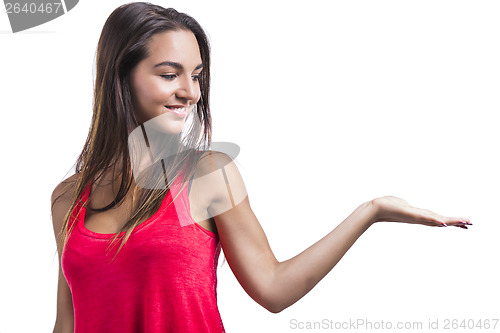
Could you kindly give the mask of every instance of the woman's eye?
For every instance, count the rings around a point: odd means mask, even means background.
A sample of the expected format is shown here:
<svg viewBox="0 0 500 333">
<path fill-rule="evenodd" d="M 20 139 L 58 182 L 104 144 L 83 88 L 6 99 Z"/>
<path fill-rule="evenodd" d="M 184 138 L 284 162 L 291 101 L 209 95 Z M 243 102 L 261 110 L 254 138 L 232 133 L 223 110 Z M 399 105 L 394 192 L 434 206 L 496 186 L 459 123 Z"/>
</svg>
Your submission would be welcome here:
<svg viewBox="0 0 500 333">
<path fill-rule="evenodd" d="M 162 77 L 168 80 L 171 80 L 175 78 L 177 76 L 174 74 L 171 74 L 167 75 L 159 75 Z"/>
<path fill-rule="evenodd" d="M 193 75 L 192 78 L 194 81 L 199 81 L 199 80 L 201 76 L 200 74 L 196 75 Z"/>
</svg>

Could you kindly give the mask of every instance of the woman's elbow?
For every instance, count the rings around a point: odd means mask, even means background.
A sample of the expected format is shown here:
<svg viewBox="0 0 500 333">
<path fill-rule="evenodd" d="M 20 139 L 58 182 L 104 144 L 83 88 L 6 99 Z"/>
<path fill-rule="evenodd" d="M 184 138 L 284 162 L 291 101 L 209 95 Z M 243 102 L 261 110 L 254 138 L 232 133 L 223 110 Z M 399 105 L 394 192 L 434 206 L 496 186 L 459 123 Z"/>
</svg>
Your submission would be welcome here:
<svg viewBox="0 0 500 333">
<path fill-rule="evenodd" d="M 281 312 L 285 308 L 275 305 L 273 306 L 266 307 L 266 309 L 272 313 L 276 314 Z"/>
<path fill-rule="evenodd" d="M 278 313 L 282 311 L 284 309 L 277 304 L 270 302 L 256 302 L 271 313 Z"/>
<path fill-rule="evenodd" d="M 268 301 L 263 305 L 261 304 L 265 309 L 272 313 L 276 313 L 275 314 L 279 313 L 288 307 L 290 306 L 276 301 Z"/>
<path fill-rule="evenodd" d="M 275 290 L 273 291 L 269 291 L 262 294 L 261 301 L 259 302 L 258 303 L 271 313 L 279 313 L 288 307 L 289 305 L 286 304 L 281 298 L 276 295 Z"/>
<path fill-rule="evenodd" d="M 282 311 L 285 307 L 280 306 L 279 302 L 277 302 L 277 298 L 272 294 L 274 293 L 267 288 L 259 287 L 261 288 L 244 288 L 247 293 L 254 301 L 267 310 L 272 313 L 278 313 Z"/>
</svg>

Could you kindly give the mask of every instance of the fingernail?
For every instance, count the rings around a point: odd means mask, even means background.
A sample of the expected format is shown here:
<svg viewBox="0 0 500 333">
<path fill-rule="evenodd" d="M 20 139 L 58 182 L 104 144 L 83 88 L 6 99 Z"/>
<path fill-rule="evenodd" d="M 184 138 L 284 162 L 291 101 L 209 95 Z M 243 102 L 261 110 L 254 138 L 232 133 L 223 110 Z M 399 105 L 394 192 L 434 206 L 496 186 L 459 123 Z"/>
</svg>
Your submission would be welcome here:
<svg viewBox="0 0 500 333">
<path fill-rule="evenodd" d="M 447 227 L 447 225 L 443 223 L 442 225 L 443 227 Z"/>
</svg>

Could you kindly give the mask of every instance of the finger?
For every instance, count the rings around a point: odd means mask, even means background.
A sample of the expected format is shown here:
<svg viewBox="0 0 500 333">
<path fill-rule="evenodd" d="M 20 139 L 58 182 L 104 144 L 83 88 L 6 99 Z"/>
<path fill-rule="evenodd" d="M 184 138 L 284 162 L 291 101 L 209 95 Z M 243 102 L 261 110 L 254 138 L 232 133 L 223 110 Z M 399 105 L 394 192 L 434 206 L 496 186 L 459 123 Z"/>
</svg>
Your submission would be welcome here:
<svg viewBox="0 0 500 333">
<path fill-rule="evenodd" d="M 474 225 L 472 223 L 468 222 L 461 222 L 458 224 L 463 225 Z"/>
<path fill-rule="evenodd" d="M 459 223 L 445 223 L 439 222 L 441 223 L 435 224 L 435 226 L 442 227 L 447 227 L 451 226 L 458 227 L 465 229 L 468 229 L 467 225 L 471 225 L 473 224 L 469 224 Z"/>
<path fill-rule="evenodd" d="M 446 227 L 449 222 L 457 221 L 455 220 L 451 220 L 448 218 L 442 215 L 433 212 L 427 209 L 417 208 L 418 212 L 418 214 L 417 219 L 421 222 L 427 220 L 426 222 L 430 223 L 430 225 L 434 225 L 439 226 Z"/>
<path fill-rule="evenodd" d="M 459 226 L 473 225 L 472 223 L 468 222 L 456 222 L 454 223 L 448 223 L 448 225 Z"/>
<path fill-rule="evenodd" d="M 468 229 L 468 228 L 464 222 L 454 222 L 452 223 L 447 223 L 447 226 L 451 226 L 458 227 L 466 229 Z"/>
<path fill-rule="evenodd" d="M 471 224 L 469 219 L 461 217 L 449 217 L 446 222 L 449 225 L 462 224 L 473 225 Z"/>
</svg>

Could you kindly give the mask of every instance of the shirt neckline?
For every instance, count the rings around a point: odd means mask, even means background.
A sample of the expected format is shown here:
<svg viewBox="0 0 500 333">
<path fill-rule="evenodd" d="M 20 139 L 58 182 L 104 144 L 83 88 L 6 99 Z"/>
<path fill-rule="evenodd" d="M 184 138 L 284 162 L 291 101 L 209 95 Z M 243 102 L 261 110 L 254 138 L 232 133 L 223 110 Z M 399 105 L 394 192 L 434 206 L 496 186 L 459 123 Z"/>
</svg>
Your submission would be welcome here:
<svg viewBox="0 0 500 333">
<path fill-rule="evenodd" d="M 82 198 L 82 202 L 85 204 L 80 204 L 81 208 L 79 213 L 77 226 L 80 232 L 86 235 L 94 238 L 107 239 L 112 238 L 116 233 L 101 233 L 95 232 L 87 228 L 84 223 L 87 207 L 86 207 L 90 193 L 91 187 L 91 183 L 90 181 L 83 193 Z M 142 229 L 151 223 L 157 220 L 158 218 L 165 209 L 166 203 L 169 201 L 166 199 L 171 198 L 171 191 L 169 190 L 165 196 L 158 210 L 149 218 L 142 222 L 133 229 L 131 235 Z M 123 231 L 119 233 L 119 237 L 124 237 L 127 231 Z"/>
<path fill-rule="evenodd" d="M 87 228 L 84 223 L 85 221 L 86 207 L 91 190 L 91 182 L 89 182 L 82 194 L 82 199 L 80 202 L 80 208 L 78 216 L 77 227 L 80 232 L 85 235 L 93 238 L 104 239 L 109 239 L 114 237 L 115 233 L 101 233 L 95 232 Z M 165 210 L 168 202 L 172 201 L 172 192 L 170 188 L 162 202 L 159 208 L 152 216 L 141 223 L 132 230 L 131 235 L 143 229 L 143 228 L 156 221 Z M 181 193 L 178 196 L 176 200 L 183 196 L 185 207 L 187 211 L 187 215 L 191 222 L 193 224 L 200 230 L 211 238 L 218 240 L 219 238 L 218 234 L 206 229 L 197 223 L 191 215 L 189 198 L 187 192 L 188 186 L 184 186 Z M 179 185 L 177 178 L 172 185 L 176 193 L 178 193 Z M 121 231 L 118 237 L 122 237 L 126 235 L 126 231 Z"/>
</svg>

